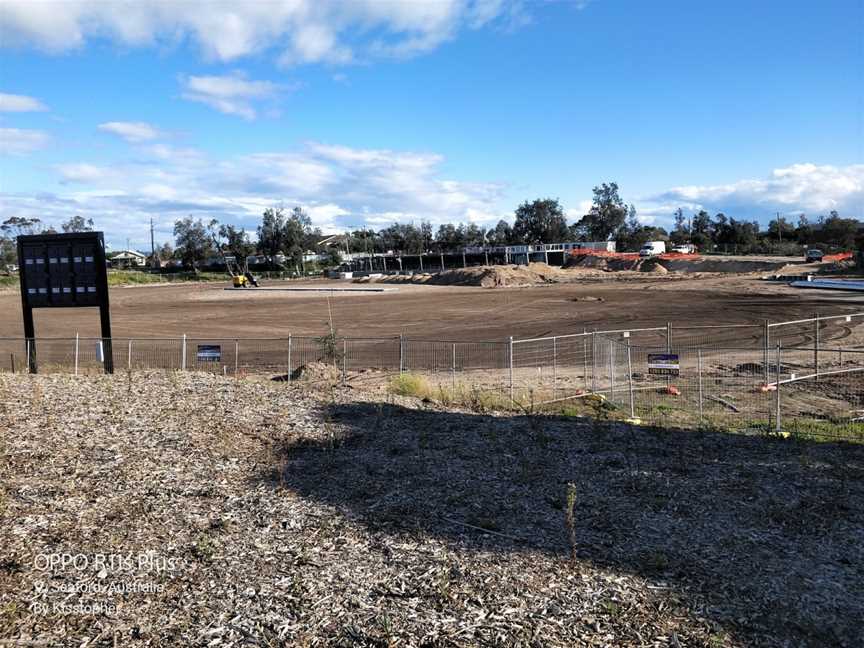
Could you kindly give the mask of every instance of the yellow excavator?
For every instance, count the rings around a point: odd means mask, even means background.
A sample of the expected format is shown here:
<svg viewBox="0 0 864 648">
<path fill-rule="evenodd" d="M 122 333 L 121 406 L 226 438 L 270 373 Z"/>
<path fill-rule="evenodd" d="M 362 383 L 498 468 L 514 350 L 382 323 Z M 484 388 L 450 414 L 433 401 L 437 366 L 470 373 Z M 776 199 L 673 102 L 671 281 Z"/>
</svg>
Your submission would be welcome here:
<svg viewBox="0 0 864 648">
<path fill-rule="evenodd" d="M 223 255 L 223 259 L 225 263 L 226 269 L 231 277 L 232 287 L 237 288 L 242 288 L 259 287 L 258 278 L 251 273 L 248 268 L 248 262 L 244 263 L 242 272 L 238 264 L 236 264 Z"/>
<path fill-rule="evenodd" d="M 250 282 L 244 273 L 239 275 L 232 275 L 232 284 L 234 288 L 246 288 L 250 286 Z"/>
<path fill-rule="evenodd" d="M 242 288 L 259 287 L 258 278 L 251 273 L 248 266 L 248 258 L 244 256 L 242 271 L 236 257 L 232 256 L 226 256 L 219 236 L 214 229 L 210 229 L 211 242 L 221 258 L 230 277 L 233 288 Z M 216 226 L 216 221 L 212 221 L 211 227 Z"/>
</svg>

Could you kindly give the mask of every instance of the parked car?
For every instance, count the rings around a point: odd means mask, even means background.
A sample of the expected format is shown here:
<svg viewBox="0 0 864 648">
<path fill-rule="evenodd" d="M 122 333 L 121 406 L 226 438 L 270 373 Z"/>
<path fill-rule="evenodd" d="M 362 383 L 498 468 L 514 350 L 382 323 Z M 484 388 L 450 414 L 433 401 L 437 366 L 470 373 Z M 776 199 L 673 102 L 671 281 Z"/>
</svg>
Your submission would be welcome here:
<svg viewBox="0 0 864 648">
<path fill-rule="evenodd" d="M 672 252 L 676 253 L 685 254 L 691 254 L 695 253 L 695 247 L 691 244 L 679 244 L 681 245 L 676 245 L 672 248 Z"/>
<path fill-rule="evenodd" d="M 660 255 L 666 253 L 666 246 L 664 241 L 651 241 L 646 243 L 640 248 L 639 253 L 640 257 L 647 257 Z"/>
<path fill-rule="evenodd" d="M 822 261 L 824 254 L 821 250 L 815 249 L 806 250 L 806 254 L 805 258 L 807 263 L 820 262 Z"/>
</svg>

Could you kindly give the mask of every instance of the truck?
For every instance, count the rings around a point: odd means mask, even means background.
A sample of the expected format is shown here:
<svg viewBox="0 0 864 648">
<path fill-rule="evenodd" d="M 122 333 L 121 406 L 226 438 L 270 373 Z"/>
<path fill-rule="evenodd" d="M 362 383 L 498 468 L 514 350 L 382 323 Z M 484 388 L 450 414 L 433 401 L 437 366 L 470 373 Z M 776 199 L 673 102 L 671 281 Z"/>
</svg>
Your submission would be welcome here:
<svg viewBox="0 0 864 648">
<path fill-rule="evenodd" d="M 639 249 L 639 257 L 648 257 L 660 255 L 666 253 L 666 246 L 664 241 L 648 241 Z"/>
</svg>

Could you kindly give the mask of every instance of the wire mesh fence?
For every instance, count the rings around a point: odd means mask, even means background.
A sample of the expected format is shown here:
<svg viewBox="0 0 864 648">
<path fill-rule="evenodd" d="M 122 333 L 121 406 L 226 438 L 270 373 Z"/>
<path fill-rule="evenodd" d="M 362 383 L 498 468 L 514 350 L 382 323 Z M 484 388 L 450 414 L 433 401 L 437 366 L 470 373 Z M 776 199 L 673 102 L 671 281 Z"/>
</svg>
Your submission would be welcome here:
<svg viewBox="0 0 864 648">
<path fill-rule="evenodd" d="M 855 328 L 864 322 L 864 313 L 829 317 L 818 316 L 793 322 L 695 326 L 679 325 L 645 329 L 584 332 L 580 334 L 513 341 L 508 391 L 510 400 L 523 407 L 561 407 L 601 399 L 602 408 L 593 407 L 595 413 L 657 425 L 687 428 L 712 427 L 741 431 L 760 431 L 809 437 L 864 441 L 864 338 L 854 336 Z"/>
<path fill-rule="evenodd" d="M 663 345 L 635 346 L 619 339 L 596 335 L 587 360 L 590 386 L 569 391 L 565 383 L 554 386 L 550 400 L 534 399 L 533 404 L 556 403 L 600 396 L 609 416 L 667 427 L 694 428 L 705 427 L 739 431 L 760 431 L 768 433 L 864 442 L 864 349 L 822 348 L 819 364 L 814 366 L 815 347 L 785 349 L 779 344 L 765 353 L 763 349 L 748 347 Z"/>
<path fill-rule="evenodd" d="M 768 345 L 772 346 L 779 342 L 785 348 L 805 346 L 840 346 L 853 335 L 854 329 L 864 323 L 864 313 L 828 316 L 815 314 L 810 318 L 786 322 L 766 323 L 767 333 L 769 338 Z"/>
<path fill-rule="evenodd" d="M 836 316 L 821 316 L 789 322 L 698 326 L 685 325 L 593 331 L 550 337 L 496 341 L 420 340 L 398 336 L 382 338 L 292 336 L 280 338 L 112 338 L 0 338 L 0 371 L 27 372 L 33 359 L 41 372 L 93 373 L 102 371 L 105 358 L 110 354 L 115 371 L 162 370 L 208 371 L 231 375 L 266 373 L 291 381 L 323 376 L 333 383 L 387 382 L 394 376 L 407 373 L 421 375 L 441 399 L 456 400 L 468 393 L 494 395 L 492 407 L 564 409 L 583 402 L 602 403 L 602 414 L 658 425 L 688 427 L 708 426 L 734 430 L 755 430 L 864 441 L 864 336 L 856 335 L 856 327 L 864 322 L 864 313 Z"/>
</svg>

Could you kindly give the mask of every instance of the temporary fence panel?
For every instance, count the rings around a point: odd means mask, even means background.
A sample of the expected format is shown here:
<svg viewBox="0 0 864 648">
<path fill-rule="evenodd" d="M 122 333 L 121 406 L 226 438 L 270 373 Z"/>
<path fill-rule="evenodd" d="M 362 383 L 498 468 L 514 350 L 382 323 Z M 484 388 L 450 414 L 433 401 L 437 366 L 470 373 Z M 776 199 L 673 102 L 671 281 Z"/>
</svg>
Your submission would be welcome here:
<svg viewBox="0 0 864 648">
<path fill-rule="evenodd" d="M 817 376 L 813 374 L 791 375 L 780 383 L 780 428 L 784 433 L 804 438 L 832 439 L 864 442 L 864 362 L 855 367 L 828 369 Z"/>
<path fill-rule="evenodd" d="M 669 338 L 672 345 L 682 347 L 728 347 L 733 346 L 739 348 L 763 348 L 765 339 L 765 323 L 708 325 L 693 326 L 676 322 L 669 322 Z"/>
<path fill-rule="evenodd" d="M 769 323 L 767 328 L 769 332 L 769 346 L 781 343 L 784 348 L 789 348 L 799 346 L 847 346 L 842 342 L 852 335 L 853 329 L 864 324 L 864 312 L 851 314 L 826 316 L 814 314 L 813 317 L 786 322 Z"/>
<path fill-rule="evenodd" d="M 765 381 L 762 364 L 753 360 L 762 357 L 758 350 L 734 348 L 714 348 L 712 353 L 705 353 L 699 348 L 687 347 L 655 348 L 627 347 L 616 348 L 617 382 L 609 392 L 611 402 L 644 422 L 669 426 L 717 425 L 730 429 L 748 429 L 769 426 L 772 415 L 770 390 Z"/>
</svg>

